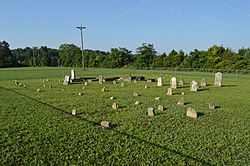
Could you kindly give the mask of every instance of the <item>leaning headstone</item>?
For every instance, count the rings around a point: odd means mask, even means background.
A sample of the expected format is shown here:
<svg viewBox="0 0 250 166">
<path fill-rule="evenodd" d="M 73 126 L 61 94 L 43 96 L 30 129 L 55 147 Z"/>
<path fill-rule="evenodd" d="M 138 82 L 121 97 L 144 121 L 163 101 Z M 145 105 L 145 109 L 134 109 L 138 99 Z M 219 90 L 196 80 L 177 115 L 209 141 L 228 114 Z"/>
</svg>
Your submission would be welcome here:
<svg viewBox="0 0 250 166">
<path fill-rule="evenodd" d="M 175 89 L 177 88 L 177 82 L 176 77 L 172 77 L 170 80 L 170 88 Z"/>
<path fill-rule="evenodd" d="M 214 85 L 218 87 L 221 87 L 222 85 L 222 73 L 221 72 L 217 72 L 216 74 L 215 72 L 215 78 Z"/>
<path fill-rule="evenodd" d="M 190 85 L 190 91 L 192 91 L 197 92 L 199 87 L 198 86 L 198 82 L 197 82 L 193 80 Z"/>
<path fill-rule="evenodd" d="M 163 82 L 162 77 L 159 77 L 157 82 L 157 86 L 162 86 L 163 84 Z"/>
<path fill-rule="evenodd" d="M 112 109 L 116 110 L 117 108 L 118 110 L 119 105 L 117 103 L 113 103 L 112 105 Z"/>
<path fill-rule="evenodd" d="M 72 115 L 75 115 L 73 116 L 77 115 L 77 113 L 76 109 L 73 109 L 72 111 Z"/>
<path fill-rule="evenodd" d="M 164 107 L 161 105 L 158 106 L 158 111 L 164 112 L 162 111 L 164 111 Z"/>
<path fill-rule="evenodd" d="M 154 108 L 148 108 L 148 116 L 153 117 L 155 116 Z"/>
<path fill-rule="evenodd" d="M 99 77 L 99 84 L 102 84 L 103 82 L 103 76 L 101 74 Z"/>
<path fill-rule="evenodd" d="M 70 82 L 70 76 L 65 76 L 64 80 L 63 85 L 68 85 Z"/>
<path fill-rule="evenodd" d="M 183 79 L 180 79 L 178 83 L 179 86 L 183 86 L 184 84 L 184 83 Z"/>
<path fill-rule="evenodd" d="M 183 106 L 184 104 L 184 97 L 181 97 L 177 104 L 178 105 Z"/>
<path fill-rule="evenodd" d="M 187 109 L 186 116 L 189 117 L 196 119 L 197 118 L 197 114 L 196 110 L 191 107 L 190 107 Z"/>
<path fill-rule="evenodd" d="M 173 95 L 173 91 L 172 88 L 168 88 L 167 94 L 168 96 L 172 96 Z"/>
<path fill-rule="evenodd" d="M 75 78 L 75 70 L 73 68 L 71 71 L 71 80 L 74 80 Z"/>
<path fill-rule="evenodd" d="M 200 83 L 201 88 L 202 87 L 206 87 L 207 86 L 207 82 L 206 79 L 203 78 Z"/>
<path fill-rule="evenodd" d="M 102 127 L 107 128 L 111 128 L 111 123 L 107 121 L 102 121 L 101 124 Z"/>
</svg>

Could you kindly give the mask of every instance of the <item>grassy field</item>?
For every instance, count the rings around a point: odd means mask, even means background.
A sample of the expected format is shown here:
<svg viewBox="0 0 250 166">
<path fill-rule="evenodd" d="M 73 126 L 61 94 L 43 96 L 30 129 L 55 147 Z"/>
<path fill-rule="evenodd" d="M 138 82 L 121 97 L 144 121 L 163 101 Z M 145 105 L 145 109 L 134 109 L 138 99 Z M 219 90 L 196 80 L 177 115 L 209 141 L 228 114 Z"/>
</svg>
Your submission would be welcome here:
<svg viewBox="0 0 250 166">
<path fill-rule="evenodd" d="M 97 82 L 90 83 L 83 89 L 84 84 L 74 84 L 66 86 L 62 85 L 63 75 L 70 75 L 70 68 L 22 68 L 18 69 L 0 69 L 0 138 L 1 150 L 0 165 L 238 165 L 250 165 L 250 75 L 239 75 L 237 79 L 234 74 L 223 74 L 223 88 L 213 87 L 214 73 L 190 72 L 179 72 L 144 70 L 114 69 L 76 69 L 76 77 L 92 76 L 97 77 L 101 74 L 105 77 L 125 77 L 130 74 L 144 76 L 148 78 L 156 78 L 160 76 L 164 77 L 164 87 L 157 87 L 155 82 L 125 82 L 125 86 L 121 88 L 121 81 L 114 85 L 111 81 L 101 85 Z M 174 91 L 174 96 L 166 96 L 170 76 L 176 76 L 177 80 L 184 79 L 185 84 Z M 204 77 L 208 80 L 209 86 L 202 88 L 197 92 L 189 92 L 189 83 L 193 80 L 199 81 Z M 194 120 L 186 117 L 186 109 L 191 106 L 204 115 Z M 164 112 L 156 111 L 156 117 L 147 117 L 147 108 L 153 106 L 156 110 L 159 104 L 164 105 Z M 112 129 L 103 129 L 95 125 L 104 120 L 110 121 L 116 126 Z M 180 107 L 176 104 L 180 98 L 181 92 L 185 93 L 185 105 Z M 209 110 L 208 105 L 211 101 L 221 107 L 214 110 Z M 112 102 L 117 102 L 121 107 L 117 110 L 111 110 Z M 77 116 L 70 116 L 72 108 L 82 113 Z M 26 86 L 26 88 L 15 85 L 14 79 Z M 106 87 L 107 92 L 101 92 L 102 87 Z M 141 96 L 133 96 L 133 92 L 137 92 Z M 138 100 L 141 104 L 137 106 L 133 104 Z M 112 96 L 116 97 L 113 101 L 109 99 Z M 36 92 L 39 87 L 42 92 Z M 161 97 L 158 102 L 155 97 Z M 84 94 L 80 97 L 78 93 Z M 147 85 L 148 89 L 143 88 Z"/>
</svg>

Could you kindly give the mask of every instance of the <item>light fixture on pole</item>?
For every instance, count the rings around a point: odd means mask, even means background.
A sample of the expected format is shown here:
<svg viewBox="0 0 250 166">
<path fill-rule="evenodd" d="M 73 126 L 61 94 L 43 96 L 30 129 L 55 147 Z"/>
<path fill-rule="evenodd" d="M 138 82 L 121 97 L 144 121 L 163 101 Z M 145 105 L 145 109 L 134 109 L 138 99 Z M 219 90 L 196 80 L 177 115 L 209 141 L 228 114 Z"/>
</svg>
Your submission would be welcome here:
<svg viewBox="0 0 250 166">
<path fill-rule="evenodd" d="M 85 29 L 86 29 L 86 27 L 80 26 L 75 28 L 81 29 L 80 30 L 81 34 L 81 42 L 82 56 L 82 66 L 84 70 L 85 68 L 84 62 L 83 51 L 83 35 L 82 30 Z"/>
</svg>

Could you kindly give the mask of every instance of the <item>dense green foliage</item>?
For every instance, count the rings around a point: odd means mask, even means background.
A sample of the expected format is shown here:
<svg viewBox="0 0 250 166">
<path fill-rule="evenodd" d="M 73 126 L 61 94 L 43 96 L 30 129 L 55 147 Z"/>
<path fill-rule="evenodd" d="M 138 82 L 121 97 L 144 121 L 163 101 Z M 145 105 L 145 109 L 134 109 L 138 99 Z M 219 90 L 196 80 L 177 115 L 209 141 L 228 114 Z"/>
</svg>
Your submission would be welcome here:
<svg viewBox="0 0 250 166">
<path fill-rule="evenodd" d="M 157 52 L 152 44 L 144 43 L 136 49 L 136 53 L 134 54 L 129 50 L 125 48 L 113 48 L 107 52 L 96 50 L 84 50 L 84 63 L 86 67 L 91 67 L 120 68 L 124 67 L 143 68 L 153 68 L 157 67 L 166 68 L 191 68 L 214 69 L 227 69 L 250 70 L 250 48 L 242 48 L 235 52 L 230 49 L 215 45 L 206 50 L 201 50 L 195 49 L 187 54 L 181 50 L 179 51 L 173 50 L 169 53 L 157 54 Z M 1 42 L 0 57 L 0 67 L 18 66 L 53 66 L 78 67 L 82 66 L 82 57 L 80 48 L 73 44 L 63 44 L 57 49 L 46 48 L 46 46 L 30 48 L 28 47 L 24 49 L 20 48 L 9 51 L 9 45 L 6 41 Z"/>
<path fill-rule="evenodd" d="M 125 82 L 125 86 L 121 88 L 120 81 L 116 84 L 108 82 L 101 85 L 96 82 L 91 82 L 83 89 L 84 84 L 75 84 L 67 86 L 62 85 L 63 73 L 69 75 L 70 68 L 21 68 L 17 69 L 0 69 L 0 142 L 1 146 L 0 153 L 0 165 L 238 165 L 250 165 L 250 141 L 250 121 L 249 100 L 250 82 L 249 75 L 241 75 L 237 78 L 232 74 L 223 74 L 223 87 L 217 88 L 212 86 L 214 77 L 214 73 L 188 72 L 177 72 L 150 70 L 111 69 L 76 69 L 76 76 L 97 76 L 102 75 L 106 77 L 137 75 L 143 75 L 149 78 L 160 76 L 164 77 L 164 87 L 157 87 L 155 82 Z M 174 96 L 166 96 L 170 75 L 184 79 L 185 84 L 174 91 Z M 197 93 L 189 91 L 189 82 L 194 79 L 200 80 L 205 77 L 210 85 L 201 89 Z M 205 114 L 195 120 L 185 117 L 185 111 L 190 106 Z M 148 117 L 146 113 L 148 107 L 156 108 L 160 104 L 165 107 L 165 112 L 157 112 L 155 117 Z M 109 130 L 99 128 L 95 125 L 103 120 L 111 121 L 116 127 Z M 185 92 L 185 99 L 186 105 L 182 106 L 175 105 L 180 97 L 181 92 Z M 221 107 L 212 111 L 208 109 L 209 101 L 217 104 Z M 76 117 L 69 115 L 73 108 L 82 113 Z M 112 102 L 117 102 L 121 107 L 117 110 L 111 110 Z M 15 79 L 27 87 L 16 85 L 11 79 Z M 107 92 L 101 92 L 101 87 L 107 87 Z M 137 100 L 142 103 L 137 106 L 133 105 Z M 133 96 L 133 92 L 138 92 L 141 96 Z M 115 96 L 114 101 L 110 100 L 110 96 Z M 161 97 L 159 101 L 155 100 L 157 96 Z M 143 89 L 146 84 L 149 89 Z M 40 93 L 35 90 L 41 89 Z M 83 95 L 79 96 L 80 91 Z"/>
</svg>

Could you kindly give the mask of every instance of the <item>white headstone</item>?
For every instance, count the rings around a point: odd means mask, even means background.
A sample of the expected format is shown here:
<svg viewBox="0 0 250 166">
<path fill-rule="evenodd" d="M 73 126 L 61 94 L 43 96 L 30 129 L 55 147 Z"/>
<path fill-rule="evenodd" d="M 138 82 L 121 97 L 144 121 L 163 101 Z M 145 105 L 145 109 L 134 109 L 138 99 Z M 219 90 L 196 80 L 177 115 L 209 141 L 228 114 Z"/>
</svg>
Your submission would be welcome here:
<svg viewBox="0 0 250 166">
<path fill-rule="evenodd" d="M 75 78 L 75 70 L 73 68 L 71 71 L 71 80 L 74 80 Z"/>
<path fill-rule="evenodd" d="M 222 85 L 222 73 L 220 72 L 216 73 L 215 74 L 215 80 L 214 85 L 218 87 L 221 87 Z"/>
<path fill-rule="evenodd" d="M 63 85 L 68 85 L 70 82 L 70 76 L 65 76 L 64 80 Z"/>
<path fill-rule="evenodd" d="M 206 79 L 203 78 L 200 83 L 201 88 L 202 87 L 206 87 L 207 86 L 207 82 Z"/>
<path fill-rule="evenodd" d="M 168 94 L 168 96 L 172 96 L 173 95 L 172 90 L 172 88 L 168 88 L 167 96 Z"/>
<path fill-rule="evenodd" d="M 154 108 L 148 108 L 148 116 L 153 117 L 155 116 Z"/>
<path fill-rule="evenodd" d="M 198 82 L 197 82 L 193 80 L 190 85 L 190 91 L 192 91 L 197 92 L 199 87 L 198 86 Z"/>
<path fill-rule="evenodd" d="M 102 84 L 103 82 L 103 76 L 101 74 L 99 77 L 99 84 Z"/>
<path fill-rule="evenodd" d="M 176 89 L 177 87 L 177 82 L 176 77 L 172 77 L 170 80 L 170 86 L 172 89 Z"/>
<path fill-rule="evenodd" d="M 161 105 L 158 106 L 158 111 L 164 112 L 162 111 L 164 111 L 164 107 Z"/>
<path fill-rule="evenodd" d="M 157 82 L 157 86 L 162 86 L 163 84 L 163 82 L 162 77 L 159 77 Z"/>
<path fill-rule="evenodd" d="M 72 115 L 74 115 L 74 117 L 77 113 L 76 109 L 73 109 L 72 111 Z"/>
<path fill-rule="evenodd" d="M 196 119 L 197 118 L 197 114 L 196 110 L 191 107 L 190 107 L 187 109 L 186 116 Z"/>
</svg>

